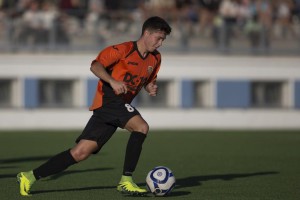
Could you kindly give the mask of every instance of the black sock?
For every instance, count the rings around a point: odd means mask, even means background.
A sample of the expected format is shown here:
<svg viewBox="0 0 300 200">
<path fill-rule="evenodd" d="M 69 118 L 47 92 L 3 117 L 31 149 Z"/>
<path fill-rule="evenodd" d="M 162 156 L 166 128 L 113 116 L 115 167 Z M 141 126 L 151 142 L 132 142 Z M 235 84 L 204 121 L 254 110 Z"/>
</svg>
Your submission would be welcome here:
<svg viewBox="0 0 300 200">
<path fill-rule="evenodd" d="M 73 164 L 77 163 L 74 159 L 69 150 L 62 152 L 51 158 L 48 161 L 32 171 L 35 177 L 37 180 L 51 175 L 56 174 L 63 171 Z"/>
<path fill-rule="evenodd" d="M 125 158 L 123 170 L 123 175 L 130 176 L 131 176 L 135 169 L 139 159 L 142 149 L 142 145 L 147 135 L 140 132 L 135 132 L 134 130 L 131 134 L 129 139 L 128 142 L 126 150 Z"/>
</svg>

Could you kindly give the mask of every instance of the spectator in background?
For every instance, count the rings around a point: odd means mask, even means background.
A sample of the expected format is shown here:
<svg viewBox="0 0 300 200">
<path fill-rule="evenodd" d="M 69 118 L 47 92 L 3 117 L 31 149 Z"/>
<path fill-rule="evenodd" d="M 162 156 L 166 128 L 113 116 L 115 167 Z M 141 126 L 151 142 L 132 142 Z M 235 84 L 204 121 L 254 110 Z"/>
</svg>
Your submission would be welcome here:
<svg viewBox="0 0 300 200">
<path fill-rule="evenodd" d="M 239 27 L 242 28 L 243 28 L 243 27 L 252 16 L 251 13 L 249 5 L 250 7 L 250 0 L 240 0 L 239 5 L 238 17 L 237 22 Z"/>
<path fill-rule="evenodd" d="M 234 33 L 233 29 L 236 24 L 238 16 L 239 10 L 239 8 L 237 0 L 223 0 L 221 4 L 219 9 L 219 13 L 222 19 L 222 26 L 220 31 L 219 32 L 219 44 L 222 50 L 223 50 L 227 51 L 229 47 L 231 42 L 231 38 L 233 37 Z"/>
<path fill-rule="evenodd" d="M 121 2 L 118 0 L 105 0 L 105 8 L 106 6 L 107 10 L 112 11 L 112 12 L 117 11 L 121 9 Z"/>
<path fill-rule="evenodd" d="M 54 42 L 56 35 L 56 31 L 55 21 L 58 16 L 58 13 L 57 8 L 54 3 L 53 3 L 49 1 L 43 1 L 41 5 L 40 18 L 42 26 L 41 27 L 43 33 L 44 31 L 44 36 L 40 39 L 44 42 L 42 43 L 47 43 Z"/>
<path fill-rule="evenodd" d="M 84 27 L 83 26 L 83 23 L 86 16 L 87 10 L 87 1 L 75 0 L 60 0 L 59 5 L 59 9 L 63 12 L 70 16 L 75 18 L 79 23 L 80 28 Z"/>
<path fill-rule="evenodd" d="M 101 17 L 103 17 L 104 13 L 105 13 L 105 9 L 104 0 L 89 0 L 88 3 L 88 11 L 86 17 L 86 27 L 88 31 L 94 33 L 96 27 L 95 26 Z"/>
<path fill-rule="evenodd" d="M 270 46 L 270 41 L 272 25 L 272 8 L 270 2 L 267 0 L 251 0 L 250 4 L 249 5 L 250 12 L 252 17 L 255 16 L 257 16 L 258 23 L 261 25 L 261 29 L 260 42 L 261 47 L 265 49 L 266 51 Z"/>
<path fill-rule="evenodd" d="M 294 7 L 292 11 L 293 15 L 300 21 L 300 0 L 294 0 Z"/>
<path fill-rule="evenodd" d="M 33 0 L 0 0 L 0 8 L 4 10 L 9 17 L 13 18 L 21 16 L 29 7 L 29 6 L 32 1 Z"/>
<path fill-rule="evenodd" d="M 256 15 L 252 16 L 251 17 L 247 22 L 244 28 L 246 34 L 249 39 L 251 47 L 251 49 L 253 53 L 257 52 L 257 50 L 260 44 L 261 38 L 261 34 L 262 28 L 261 24 L 258 19 L 258 16 Z"/>
<path fill-rule="evenodd" d="M 194 35 L 197 34 L 198 30 L 196 29 L 198 26 L 199 19 L 198 14 L 198 9 L 197 4 L 191 0 L 178 0 L 175 2 L 176 16 L 173 16 L 173 20 L 176 20 L 177 33 L 177 37 L 179 38 L 180 43 L 180 47 L 183 51 L 187 51 L 187 47 L 189 46 L 189 38 Z"/>
<path fill-rule="evenodd" d="M 271 5 L 269 1 L 267 0 L 257 0 L 253 2 L 254 15 L 257 14 L 259 18 L 259 20 L 267 30 L 270 30 L 272 25 L 272 16 L 273 14 Z"/>
<path fill-rule="evenodd" d="M 147 10 L 148 15 L 156 15 L 161 16 L 165 18 L 170 19 L 174 18 L 173 14 L 176 7 L 176 1 L 174 0 L 147 0 L 149 1 L 145 1 L 145 6 Z"/>
<path fill-rule="evenodd" d="M 58 44 L 61 45 L 68 44 L 69 40 L 67 35 L 66 30 L 62 23 L 63 22 L 63 18 L 56 5 L 51 1 L 46 0 L 41 2 L 34 0 L 30 4 L 28 9 L 24 13 L 21 17 L 22 26 L 19 34 L 18 35 L 18 40 L 21 44 L 26 46 L 35 47 L 35 45 L 46 45 L 48 48 L 51 44 L 53 46 Z"/>
<path fill-rule="evenodd" d="M 121 7 L 121 2 L 117 0 L 105 0 L 104 3 L 106 9 L 108 14 L 107 16 L 109 20 L 115 21 L 121 19 L 121 11 L 120 13 Z M 113 26 L 113 24 L 109 24 L 112 26 Z"/>
<path fill-rule="evenodd" d="M 19 40 L 21 44 L 29 44 L 33 45 L 36 44 L 41 44 L 45 33 L 43 29 L 40 6 L 38 2 L 39 1 L 32 1 L 29 6 L 29 9 L 25 11 L 21 18 L 23 26 L 19 37 Z"/>
<path fill-rule="evenodd" d="M 294 7 L 294 2 L 291 0 L 282 0 L 276 2 L 275 7 L 276 25 L 278 29 L 277 34 L 280 37 L 285 38 L 287 37 L 289 33 L 293 36 L 295 36 L 296 35 L 292 26 L 292 11 Z"/>
<path fill-rule="evenodd" d="M 21 19 L 20 19 L 24 13 L 29 7 L 31 0 L 4 0 L 0 1 L 0 34 L 4 36 L 3 39 L 9 42 L 12 48 L 15 48 L 18 42 L 20 33 L 23 25 Z"/>
<path fill-rule="evenodd" d="M 4 10 L 5 6 L 3 1 L 0 1 L 0 38 L 2 34 L 2 30 L 5 30 L 5 23 L 6 17 L 5 8 Z"/>
<path fill-rule="evenodd" d="M 51 0 L 50 2 L 45 2 L 46 4 L 46 9 L 44 6 L 44 9 L 48 10 L 56 17 L 53 17 L 52 28 L 51 33 L 54 38 L 51 38 L 54 40 L 55 44 L 55 46 L 62 46 L 69 45 L 70 41 L 69 32 L 70 28 L 69 21 L 69 16 L 64 12 L 60 10 L 59 9 L 58 4 L 54 4 Z"/>
<path fill-rule="evenodd" d="M 208 35 L 209 34 L 213 27 L 213 22 L 215 18 L 218 13 L 219 8 L 221 1 L 219 0 L 198 0 L 200 8 L 199 9 L 200 32 L 205 34 L 207 30 Z"/>
<path fill-rule="evenodd" d="M 177 13 L 178 13 L 176 17 L 178 17 L 177 19 L 184 23 L 188 23 L 189 25 L 189 35 L 192 35 L 194 32 L 193 28 L 196 27 L 199 21 L 198 13 L 198 9 L 197 4 L 196 4 L 191 0 L 186 0 L 182 1 L 176 1 L 176 7 Z M 180 25 L 185 25 L 183 24 L 182 24 Z"/>
<path fill-rule="evenodd" d="M 107 26 L 106 13 L 105 1 L 103 0 L 89 0 L 88 3 L 88 12 L 85 21 L 85 27 L 88 34 L 93 36 L 97 45 L 102 45 L 105 41 L 105 36 L 106 38 L 109 34 L 107 31 Z"/>
</svg>

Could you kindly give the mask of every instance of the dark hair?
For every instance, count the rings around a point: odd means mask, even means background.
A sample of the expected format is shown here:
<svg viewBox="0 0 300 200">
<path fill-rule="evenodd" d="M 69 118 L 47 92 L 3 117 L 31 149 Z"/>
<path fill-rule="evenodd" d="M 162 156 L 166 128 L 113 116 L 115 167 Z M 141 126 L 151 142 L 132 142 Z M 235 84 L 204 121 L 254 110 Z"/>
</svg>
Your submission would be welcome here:
<svg viewBox="0 0 300 200">
<path fill-rule="evenodd" d="M 155 31 L 159 30 L 160 31 L 164 31 L 168 36 L 171 32 L 171 28 L 167 22 L 163 19 L 157 16 L 155 16 L 148 18 L 144 23 L 142 29 L 142 35 L 145 31 L 146 30 Z"/>
</svg>

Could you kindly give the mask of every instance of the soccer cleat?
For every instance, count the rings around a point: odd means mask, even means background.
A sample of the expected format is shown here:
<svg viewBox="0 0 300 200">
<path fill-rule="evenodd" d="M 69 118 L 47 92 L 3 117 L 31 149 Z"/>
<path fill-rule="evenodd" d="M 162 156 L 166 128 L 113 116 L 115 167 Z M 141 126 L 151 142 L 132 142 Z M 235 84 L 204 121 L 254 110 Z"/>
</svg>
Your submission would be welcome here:
<svg viewBox="0 0 300 200">
<path fill-rule="evenodd" d="M 24 175 L 28 172 L 19 172 L 21 173 L 17 174 L 17 180 L 20 186 L 20 194 L 23 196 L 31 196 L 30 193 L 31 186 L 33 185 L 34 181 L 31 180 L 27 177 Z"/>
<path fill-rule="evenodd" d="M 145 189 L 143 189 L 138 186 L 132 181 L 131 176 L 129 179 L 127 178 L 124 179 L 124 176 L 123 176 L 117 187 L 117 190 L 120 192 L 124 194 L 128 194 L 134 196 L 144 196 L 147 192 L 147 190 Z"/>
</svg>

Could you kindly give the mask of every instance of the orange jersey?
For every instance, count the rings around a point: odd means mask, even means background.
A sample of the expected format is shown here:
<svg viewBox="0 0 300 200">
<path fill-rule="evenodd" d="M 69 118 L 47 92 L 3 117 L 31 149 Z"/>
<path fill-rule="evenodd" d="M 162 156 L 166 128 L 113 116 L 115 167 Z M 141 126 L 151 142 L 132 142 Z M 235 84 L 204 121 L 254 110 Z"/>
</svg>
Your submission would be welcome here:
<svg viewBox="0 0 300 200">
<path fill-rule="evenodd" d="M 97 58 L 91 63 L 98 62 L 104 66 L 106 70 L 115 80 L 122 81 L 126 84 L 128 90 L 126 94 L 116 95 L 111 87 L 108 83 L 104 81 L 99 79 L 97 88 L 95 96 L 92 105 L 90 106 L 90 110 L 96 109 L 100 107 L 107 102 L 117 99 L 121 98 L 127 103 L 131 103 L 134 97 L 138 94 L 142 87 L 147 85 L 147 84 L 156 80 L 157 74 L 159 70 L 161 62 L 161 56 L 158 51 L 150 52 L 147 56 L 143 58 L 137 48 L 137 42 L 126 42 L 121 44 L 110 46 L 106 48 L 97 55 Z"/>
</svg>

